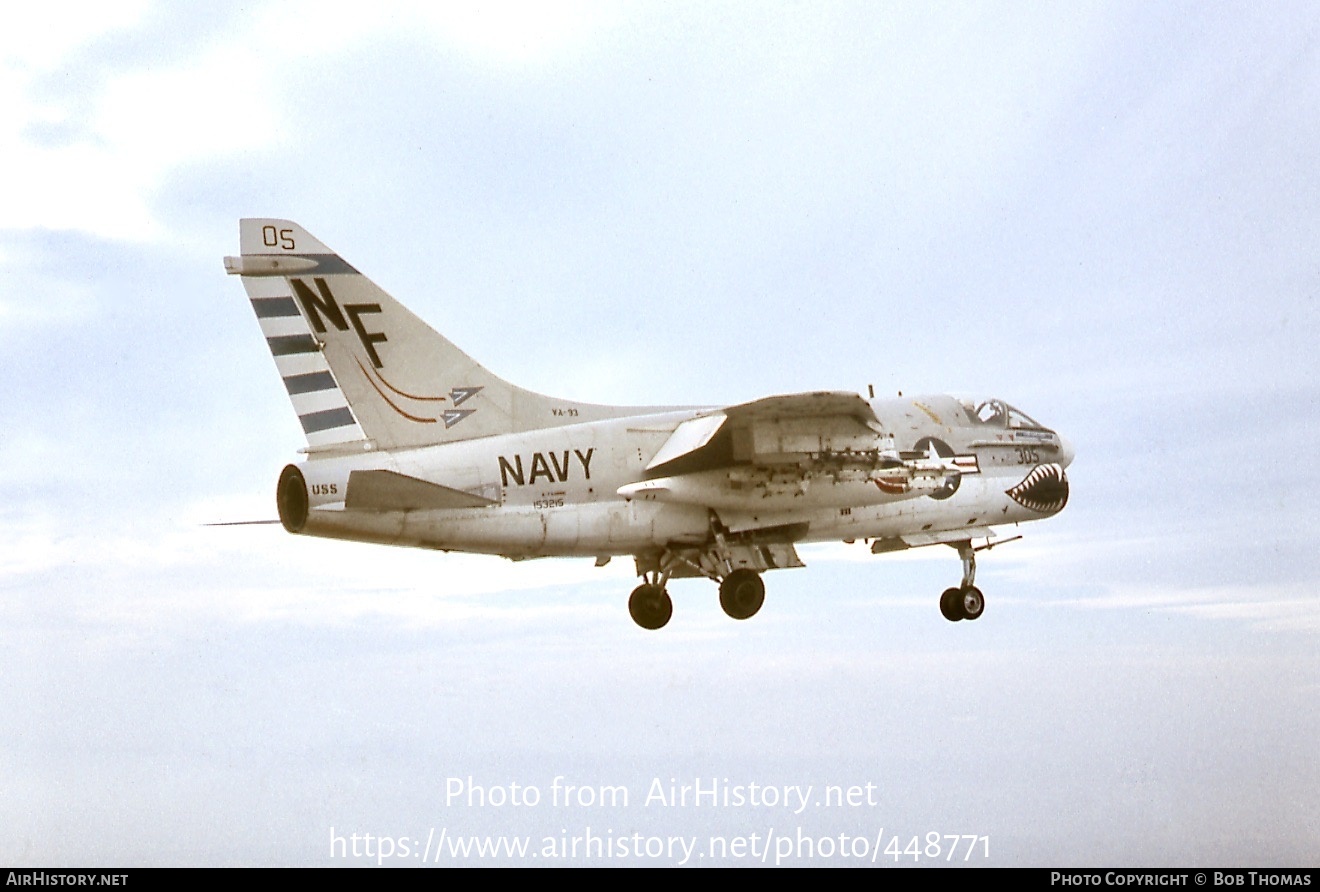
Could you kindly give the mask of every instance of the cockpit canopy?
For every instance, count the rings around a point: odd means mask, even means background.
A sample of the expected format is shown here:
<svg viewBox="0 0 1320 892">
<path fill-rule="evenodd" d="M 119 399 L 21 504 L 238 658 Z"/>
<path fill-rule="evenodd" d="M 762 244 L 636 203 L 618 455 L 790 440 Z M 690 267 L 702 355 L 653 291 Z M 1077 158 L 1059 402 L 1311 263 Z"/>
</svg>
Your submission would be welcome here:
<svg viewBox="0 0 1320 892">
<path fill-rule="evenodd" d="M 978 427 L 1038 430 L 1044 431 L 1050 430 L 1020 410 L 998 399 L 961 398 L 959 401 L 971 425 Z"/>
</svg>

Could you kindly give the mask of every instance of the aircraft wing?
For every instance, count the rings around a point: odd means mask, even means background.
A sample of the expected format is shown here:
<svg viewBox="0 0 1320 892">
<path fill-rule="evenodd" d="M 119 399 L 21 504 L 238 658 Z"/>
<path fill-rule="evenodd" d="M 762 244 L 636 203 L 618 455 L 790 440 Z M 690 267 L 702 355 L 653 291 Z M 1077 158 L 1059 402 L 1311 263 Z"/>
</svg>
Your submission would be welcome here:
<svg viewBox="0 0 1320 892">
<path fill-rule="evenodd" d="M 870 405 L 857 392 L 819 391 L 804 393 L 773 396 L 725 408 L 721 411 L 730 418 L 741 419 L 837 416 L 854 418 L 864 424 L 879 423 Z"/>
<path fill-rule="evenodd" d="M 903 458 L 895 448 L 893 436 L 885 431 L 868 403 L 859 395 L 847 392 L 814 392 L 777 396 L 703 412 L 679 424 L 645 468 L 644 479 L 618 488 L 622 497 L 698 505 L 754 519 L 749 524 L 778 523 L 795 512 L 872 504 L 954 491 L 962 471 L 953 460 L 935 455 Z"/>
<path fill-rule="evenodd" d="M 801 456 L 846 452 L 874 452 L 878 447 L 880 424 L 869 404 L 857 393 L 822 391 L 769 397 L 703 413 L 679 425 L 645 468 L 649 475 L 663 468 L 667 473 L 680 472 L 693 463 L 680 461 L 700 451 L 707 453 L 700 469 L 751 462 L 759 464 L 801 463 Z"/>
</svg>

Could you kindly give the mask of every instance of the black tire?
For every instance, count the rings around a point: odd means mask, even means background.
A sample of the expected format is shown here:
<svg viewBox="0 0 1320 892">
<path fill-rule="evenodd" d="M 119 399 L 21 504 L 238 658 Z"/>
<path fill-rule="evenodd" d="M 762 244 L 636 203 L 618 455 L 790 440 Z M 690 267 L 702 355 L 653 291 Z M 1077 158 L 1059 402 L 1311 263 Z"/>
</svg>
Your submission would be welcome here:
<svg viewBox="0 0 1320 892">
<path fill-rule="evenodd" d="M 962 590 L 958 588 L 949 588 L 944 591 L 940 598 L 940 611 L 945 618 L 953 623 L 964 618 L 961 599 Z"/>
<path fill-rule="evenodd" d="M 749 569 L 738 569 L 729 574 L 720 584 L 720 604 L 725 613 L 733 619 L 744 620 L 754 616 L 760 609 L 764 602 L 765 586 L 759 574 Z"/>
<path fill-rule="evenodd" d="M 673 613 L 672 601 L 665 589 L 658 585 L 644 584 L 639 586 L 631 593 L 628 604 L 631 617 L 642 628 L 650 630 L 660 629 L 667 624 Z"/>
<path fill-rule="evenodd" d="M 970 620 L 976 620 L 983 614 L 985 607 L 985 599 L 980 590 L 974 586 L 967 586 L 959 591 L 959 608 L 963 618 Z"/>
</svg>

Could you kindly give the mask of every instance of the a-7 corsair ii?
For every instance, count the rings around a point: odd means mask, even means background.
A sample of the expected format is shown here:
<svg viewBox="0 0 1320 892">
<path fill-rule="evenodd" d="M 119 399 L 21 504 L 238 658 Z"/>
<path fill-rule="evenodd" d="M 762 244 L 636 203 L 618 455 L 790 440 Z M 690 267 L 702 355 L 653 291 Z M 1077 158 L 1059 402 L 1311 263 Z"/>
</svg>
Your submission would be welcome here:
<svg viewBox="0 0 1320 892">
<path fill-rule="evenodd" d="M 645 629 L 662 628 L 673 612 L 666 586 L 670 578 L 703 576 L 718 582 L 721 607 L 735 620 L 752 617 L 764 603 L 763 571 L 800 566 L 797 542 L 868 540 L 874 554 L 939 543 L 954 546 L 962 558 L 962 580 L 938 599 L 949 620 L 977 619 L 985 605 L 975 584 L 975 540 L 992 537 L 991 524 L 1013 524 L 1048 517 L 1065 507 L 1072 450 L 1063 438 L 1005 402 L 937 396 L 872 400 L 850 392 L 800 393 L 715 408 L 634 408 L 577 403 L 523 390 L 490 373 L 296 224 L 285 220 L 247 219 L 240 222 L 241 256 L 225 258 L 226 271 L 241 278 L 308 440 L 307 461 L 285 467 L 276 486 L 279 519 L 290 533 L 504 556 L 508 558 L 632 556 L 642 582 L 629 597 L 629 613 Z"/>
</svg>

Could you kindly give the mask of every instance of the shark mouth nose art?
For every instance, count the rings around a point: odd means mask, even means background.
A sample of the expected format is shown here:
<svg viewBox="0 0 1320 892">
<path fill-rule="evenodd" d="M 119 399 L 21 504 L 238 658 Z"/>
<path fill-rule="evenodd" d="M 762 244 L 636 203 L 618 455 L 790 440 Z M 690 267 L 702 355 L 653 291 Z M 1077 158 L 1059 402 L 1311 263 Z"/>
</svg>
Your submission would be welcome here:
<svg viewBox="0 0 1320 892">
<path fill-rule="evenodd" d="M 1069 486 L 1062 466 L 1056 463 L 1037 465 L 1021 482 L 1005 492 L 1017 503 L 1031 510 L 1044 514 L 1057 513 L 1066 505 L 1069 493 Z"/>
</svg>

